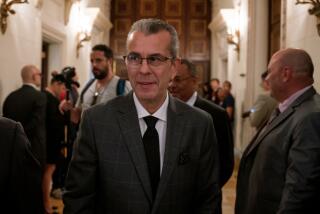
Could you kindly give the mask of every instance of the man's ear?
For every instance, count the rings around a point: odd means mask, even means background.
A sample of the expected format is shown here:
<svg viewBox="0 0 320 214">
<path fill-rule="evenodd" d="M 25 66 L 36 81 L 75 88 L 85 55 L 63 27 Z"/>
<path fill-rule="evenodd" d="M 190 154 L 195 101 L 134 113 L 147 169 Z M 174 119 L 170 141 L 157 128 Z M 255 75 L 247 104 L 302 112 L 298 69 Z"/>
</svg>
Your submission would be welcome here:
<svg viewBox="0 0 320 214">
<path fill-rule="evenodd" d="M 32 77 L 32 78 L 33 83 L 36 79 L 36 74 L 34 72 L 31 77 Z"/>
<path fill-rule="evenodd" d="M 282 78 L 284 82 L 288 82 L 292 77 L 293 73 L 293 71 L 290 67 L 286 66 L 283 68 L 282 77 Z"/>
</svg>

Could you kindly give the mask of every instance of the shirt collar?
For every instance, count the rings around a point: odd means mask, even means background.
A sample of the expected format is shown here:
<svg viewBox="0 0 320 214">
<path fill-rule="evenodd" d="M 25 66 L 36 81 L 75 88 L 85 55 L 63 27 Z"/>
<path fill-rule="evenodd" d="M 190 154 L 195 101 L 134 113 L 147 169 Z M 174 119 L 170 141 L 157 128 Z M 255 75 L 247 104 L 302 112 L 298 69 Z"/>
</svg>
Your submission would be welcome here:
<svg viewBox="0 0 320 214">
<path fill-rule="evenodd" d="M 23 85 L 27 85 L 32 87 L 37 90 L 39 90 L 39 89 L 35 84 L 31 83 L 23 83 Z"/>
<path fill-rule="evenodd" d="M 279 104 L 279 108 L 280 112 L 284 112 L 294 101 L 306 91 L 312 87 L 312 85 L 310 85 L 298 91 L 293 94 L 288 98 L 281 103 Z"/>
<path fill-rule="evenodd" d="M 166 97 L 166 99 L 165 100 L 158 110 L 153 114 L 152 115 L 160 120 L 165 121 L 167 121 L 167 110 L 169 102 L 169 96 L 167 92 Z M 136 95 L 134 92 L 133 95 L 135 106 L 137 110 L 139 120 L 140 119 L 142 119 L 144 117 L 151 115 L 142 105 L 136 96 Z"/>
<path fill-rule="evenodd" d="M 197 92 L 195 91 L 192 95 L 186 102 L 186 104 L 188 104 L 190 106 L 194 106 L 195 103 L 197 98 Z"/>
</svg>

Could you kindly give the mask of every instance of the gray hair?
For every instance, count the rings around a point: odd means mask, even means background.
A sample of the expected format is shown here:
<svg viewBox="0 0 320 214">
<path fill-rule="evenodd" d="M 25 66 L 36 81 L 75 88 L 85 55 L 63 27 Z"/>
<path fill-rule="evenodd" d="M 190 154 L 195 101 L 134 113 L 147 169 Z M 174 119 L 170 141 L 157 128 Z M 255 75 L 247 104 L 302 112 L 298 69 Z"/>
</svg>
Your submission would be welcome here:
<svg viewBox="0 0 320 214">
<path fill-rule="evenodd" d="M 192 62 L 187 59 L 181 59 L 181 64 L 185 64 L 187 66 L 188 72 L 189 72 L 191 76 L 195 77 L 197 76 L 197 72 L 196 67 Z"/>
<path fill-rule="evenodd" d="M 145 34 L 146 35 L 155 34 L 161 31 L 168 31 L 171 36 L 171 38 L 169 50 L 171 55 L 171 57 L 176 58 L 178 53 L 179 47 L 179 41 L 177 33 L 174 27 L 160 19 L 149 18 L 147 19 L 142 19 L 137 21 L 132 25 L 127 38 L 127 49 L 128 47 L 128 43 L 129 37 L 132 33 L 137 32 L 141 32 Z"/>
</svg>

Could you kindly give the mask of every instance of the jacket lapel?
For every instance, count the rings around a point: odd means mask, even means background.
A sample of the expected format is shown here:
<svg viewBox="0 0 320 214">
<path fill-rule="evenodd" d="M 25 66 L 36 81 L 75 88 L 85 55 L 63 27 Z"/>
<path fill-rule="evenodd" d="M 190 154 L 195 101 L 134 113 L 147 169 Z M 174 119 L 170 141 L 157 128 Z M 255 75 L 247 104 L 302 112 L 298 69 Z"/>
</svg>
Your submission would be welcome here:
<svg viewBox="0 0 320 214">
<path fill-rule="evenodd" d="M 123 133 L 125 143 L 130 154 L 133 163 L 144 190 L 151 204 L 152 201 L 152 191 L 149 176 L 147 164 L 141 134 L 137 113 L 131 92 L 122 103 L 119 107 L 119 117 L 118 121 L 120 125 L 121 133 Z"/>
<path fill-rule="evenodd" d="M 288 119 L 295 111 L 295 109 L 299 106 L 307 99 L 312 96 L 316 93 L 315 89 L 312 87 L 309 89 L 300 96 L 283 112 L 270 123 L 266 129 L 261 129 L 261 131 L 256 134 L 253 139 L 244 153 L 244 157 L 248 156 L 261 142 L 265 137 L 271 133 L 278 126 L 284 121 Z"/>
<path fill-rule="evenodd" d="M 181 133 L 184 133 L 182 129 L 183 125 L 179 119 L 178 119 L 181 115 L 177 112 L 175 100 L 170 96 L 169 99 L 169 103 L 167 113 L 166 143 L 165 146 L 164 162 L 163 165 L 162 172 L 159 183 L 157 193 L 152 211 L 152 213 L 156 213 L 158 207 L 162 197 L 167 188 L 168 181 L 176 165 L 177 159 L 179 152 L 179 146 L 181 137 Z"/>
</svg>

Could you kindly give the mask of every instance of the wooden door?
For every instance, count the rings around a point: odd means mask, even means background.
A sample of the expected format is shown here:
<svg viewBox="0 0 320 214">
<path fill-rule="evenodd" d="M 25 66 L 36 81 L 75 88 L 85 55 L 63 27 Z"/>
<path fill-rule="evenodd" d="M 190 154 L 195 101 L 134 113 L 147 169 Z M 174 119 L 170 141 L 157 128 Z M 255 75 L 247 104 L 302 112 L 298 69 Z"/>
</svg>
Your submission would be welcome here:
<svg viewBox="0 0 320 214">
<path fill-rule="evenodd" d="M 180 47 L 179 56 L 183 58 L 187 58 L 195 63 L 199 73 L 200 83 L 208 81 L 210 77 L 210 33 L 208 27 L 211 17 L 211 1 L 209 0 L 146 0 L 112 0 L 111 20 L 114 25 L 113 29 L 111 31 L 111 47 L 114 51 L 115 55 L 115 61 L 116 73 L 122 77 L 127 78 L 126 69 L 122 57 L 126 52 L 126 37 L 133 22 L 142 18 L 159 18 L 165 20 L 176 28 L 180 42 Z"/>
</svg>

